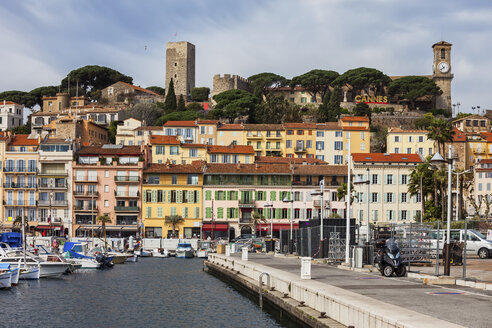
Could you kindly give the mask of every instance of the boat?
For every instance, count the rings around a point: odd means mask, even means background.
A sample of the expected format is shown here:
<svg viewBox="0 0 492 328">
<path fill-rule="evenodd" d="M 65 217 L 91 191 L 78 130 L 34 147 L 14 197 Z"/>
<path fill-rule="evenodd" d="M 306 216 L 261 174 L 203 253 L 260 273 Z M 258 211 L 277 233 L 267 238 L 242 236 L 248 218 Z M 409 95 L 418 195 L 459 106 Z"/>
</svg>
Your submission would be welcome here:
<svg viewBox="0 0 492 328">
<path fill-rule="evenodd" d="M 53 253 L 48 250 L 42 245 L 37 245 L 36 248 L 38 256 L 43 260 L 47 262 L 62 262 L 68 264 L 68 267 L 65 273 L 70 274 L 68 273 L 73 273 L 77 270 L 81 268 L 82 266 L 80 263 L 69 261 L 62 256 L 58 254 Z"/>
<path fill-rule="evenodd" d="M 6 288 L 10 288 L 11 286 L 11 274 L 10 270 L 0 270 L 0 287 L 1 289 Z"/>
<path fill-rule="evenodd" d="M 89 269 L 99 269 L 103 267 L 103 263 L 96 261 L 95 257 L 85 255 L 87 252 L 87 245 L 79 242 L 66 242 L 63 249 L 64 253 L 64 258 L 69 262 L 73 263 L 80 264 L 80 269 L 86 270 Z"/>
<path fill-rule="evenodd" d="M 128 253 L 127 254 L 127 258 L 125 262 L 134 262 L 134 263 L 138 262 L 138 256 L 136 254 Z"/>
<path fill-rule="evenodd" d="M 127 255 L 122 253 L 114 252 L 108 252 L 104 254 L 109 257 L 112 257 L 112 260 L 113 264 L 124 264 L 127 258 Z"/>
<path fill-rule="evenodd" d="M 194 250 L 191 245 L 190 243 L 178 243 L 178 246 L 176 250 L 176 257 L 179 258 L 193 258 L 194 256 Z"/>
<path fill-rule="evenodd" d="M 39 266 L 34 266 L 26 268 L 21 268 L 20 271 L 20 279 L 27 280 L 38 280 L 40 277 L 40 270 Z"/>
<path fill-rule="evenodd" d="M 196 257 L 201 258 L 208 258 L 208 254 L 212 252 L 213 250 L 211 241 L 198 241 L 198 248 L 196 252 Z"/>
<path fill-rule="evenodd" d="M 152 257 L 162 258 L 166 258 L 169 257 L 169 251 L 166 249 L 161 248 L 157 248 L 153 250 L 151 254 L 152 254 Z"/>
<path fill-rule="evenodd" d="M 152 256 L 152 252 L 147 251 L 142 249 L 138 250 L 137 250 L 133 253 L 140 257 L 150 257 Z"/>
</svg>

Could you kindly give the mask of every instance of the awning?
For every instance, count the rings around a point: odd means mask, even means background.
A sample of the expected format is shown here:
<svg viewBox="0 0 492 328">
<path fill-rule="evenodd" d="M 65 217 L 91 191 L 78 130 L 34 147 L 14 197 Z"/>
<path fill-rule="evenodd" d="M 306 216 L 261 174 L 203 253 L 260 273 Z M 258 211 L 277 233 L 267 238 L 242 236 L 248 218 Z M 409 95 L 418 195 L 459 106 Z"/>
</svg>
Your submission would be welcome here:
<svg viewBox="0 0 492 328">
<path fill-rule="evenodd" d="M 273 223 L 273 231 L 288 230 L 290 230 L 290 223 Z M 271 225 L 269 224 L 262 223 L 257 225 L 257 229 L 264 231 L 270 231 L 270 229 Z M 293 226 L 293 230 L 297 230 L 300 228 L 299 227 L 298 223 L 294 223 Z"/>
<path fill-rule="evenodd" d="M 207 231 L 212 230 L 212 226 L 213 226 L 213 230 L 218 231 L 227 231 L 228 229 L 228 224 L 220 224 L 214 223 L 216 224 L 206 223 L 208 224 L 203 224 L 202 229 L 202 230 Z"/>
<path fill-rule="evenodd" d="M 107 226 L 105 227 L 106 231 L 137 231 L 137 227 L 136 225 L 134 226 Z"/>
<path fill-rule="evenodd" d="M 39 225 L 35 227 L 35 230 L 61 230 L 63 227 L 64 226 L 54 225 L 51 226 L 47 225 Z"/>
</svg>

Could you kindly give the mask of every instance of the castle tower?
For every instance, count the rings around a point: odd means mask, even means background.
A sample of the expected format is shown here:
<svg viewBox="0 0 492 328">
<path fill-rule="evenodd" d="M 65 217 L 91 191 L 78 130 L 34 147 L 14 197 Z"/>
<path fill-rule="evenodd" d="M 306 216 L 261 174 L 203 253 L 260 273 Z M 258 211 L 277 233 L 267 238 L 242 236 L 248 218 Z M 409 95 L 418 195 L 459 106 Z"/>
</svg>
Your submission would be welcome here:
<svg viewBox="0 0 492 328">
<path fill-rule="evenodd" d="M 451 72 L 451 50 L 452 44 L 444 41 L 436 43 L 432 46 L 434 55 L 433 64 L 433 79 L 436 84 L 443 92 L 441 95 L 436 97 L 435 107 L 445 109 L 452 113 L 451 86 L 451 82 L 453 78 L 453 74 Z"/>
<path fill-rule="evenodd" d="M 173 79 L 175 93 L 177 96 L 182 95 L 186 97 L 190 95 L 191 89 L 195 87 L 195 46 L 187 41 L 182 41 L 180 42 L 168 42 L 166 45 L 166 77 L 165 88 L 167 93 L 170 80 Z"/>
</svg>

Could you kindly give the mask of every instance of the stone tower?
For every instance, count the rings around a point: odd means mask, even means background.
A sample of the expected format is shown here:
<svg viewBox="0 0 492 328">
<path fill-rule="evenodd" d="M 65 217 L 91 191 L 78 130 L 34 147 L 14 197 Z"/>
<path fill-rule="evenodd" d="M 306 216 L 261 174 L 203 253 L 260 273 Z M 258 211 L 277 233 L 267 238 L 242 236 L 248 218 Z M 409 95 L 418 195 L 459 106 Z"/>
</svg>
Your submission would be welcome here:
<svg viewBox="0 0 492 328">
<path fill-rule="evenodd" d="M 167 93 L 170 80 L 173 79 L 175 93 L 177 96 L 182 95 L 186 97 L 190 95 L 191 89 L 195 87 L 195 46 L 187 41 L 182 41 L 180 42 L 168 42 L 166 45 L 166 77 L 165 88 Z"/>
<path fill-rule="evenodd" d="M 433 50 L 434 57 L 433 62 L 433 79 L 443 92 L 441 95 L 436 97 L 435 107 L 444 109 L 448 110 L 451 115 L 452 111 L 451 88 L 451 82 L 453 78 L 453 74 L 451 72 L 451 50 L 452 44 L 444 41 L 436 43 L 432 46 Z"/>
</svg>

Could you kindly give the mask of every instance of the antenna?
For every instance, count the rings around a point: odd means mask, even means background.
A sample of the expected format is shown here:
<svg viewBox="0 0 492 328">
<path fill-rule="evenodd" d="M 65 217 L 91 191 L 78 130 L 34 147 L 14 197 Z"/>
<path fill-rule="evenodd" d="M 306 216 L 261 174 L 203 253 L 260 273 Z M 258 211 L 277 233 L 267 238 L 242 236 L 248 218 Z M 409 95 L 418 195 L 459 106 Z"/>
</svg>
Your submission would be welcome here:
<svg viewBox="0 0 492 328">
<path fill-rule="evenodd" d="M 68 76 L 68 80 L 67 87 L 68 91 L 67 91 L 69 95 L 70 93 L 70 76 Z"/>
<path fill-rule="evenodd" d="M 77 122 L 78 103 L 78 88 L 79 90 L 78 84 L 78 80 L 77 78 L 76 89 L 76 107 L 75 114 L 76 112 L 75 116 Z"/>
</svg>

